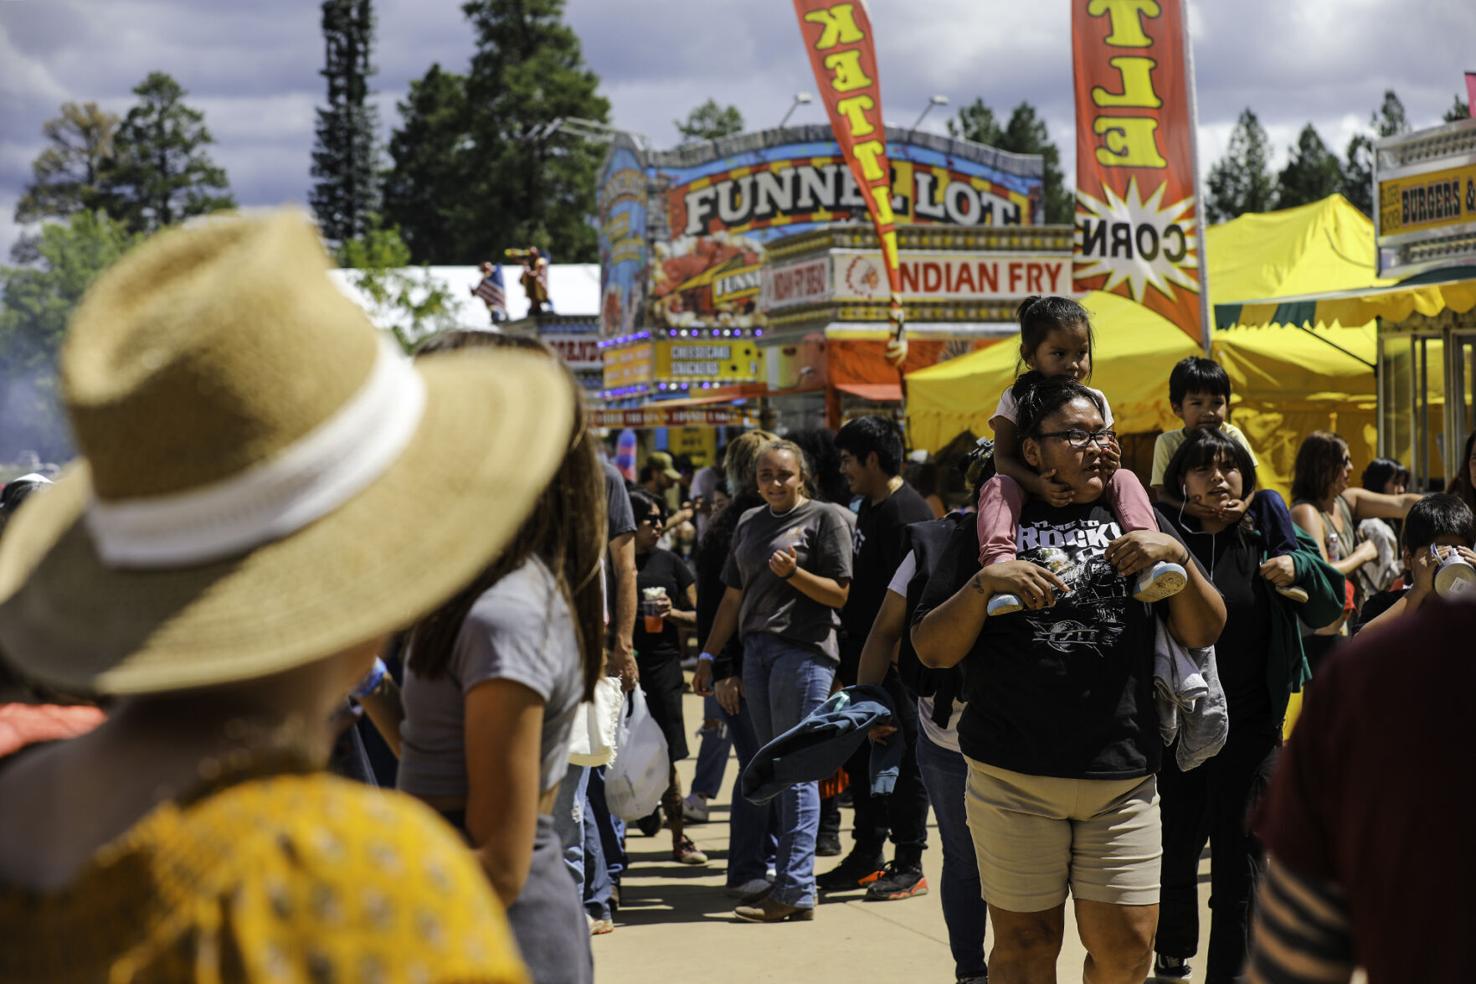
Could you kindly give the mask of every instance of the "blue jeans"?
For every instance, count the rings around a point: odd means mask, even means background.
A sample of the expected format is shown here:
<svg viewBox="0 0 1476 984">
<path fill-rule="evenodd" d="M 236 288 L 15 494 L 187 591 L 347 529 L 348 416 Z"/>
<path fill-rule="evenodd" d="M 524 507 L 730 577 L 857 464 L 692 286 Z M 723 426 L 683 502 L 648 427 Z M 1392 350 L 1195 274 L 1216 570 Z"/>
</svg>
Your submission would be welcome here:
<svg viewBox="0 0 1476 984">
<path fill-rule="evenodd" d="M 605 797 L 605 766 L 590 769 L 588 789 L 585 808 L 587 817 L 593 817 L 596 834 L 603 856 L 604 868 L 612 884 L 618 886 L 627 864 L 625 848 L 625 823 L 610 812 Z M 586 832 L 586 843 L 589 844 L 589 836 Z M 586 824 L 587 831 L 591 824 Z"/>
<path fill-rule="evenodd" d="M 765 877 L 770 861 L 777 852 L 775 805 L 772 801 L 761 805 L 751 803 L 741 795 L 741 775 L 760 747 L 750 712 L 750 702 L 743 700 L 738 715 L 730 715 L 720 708 L 719 712 L 726 724 L 727 732 L 738 759 L 739 767 L 733 781 L 730 818 L 730 837 L 726 886 L 733 887 Z"/>
<path fill-rule="evenodd" d="M 561 844 L 564 864 L 578 889 L 585 910 L 592 918 L 611 919 L 612 881 L 605 859 L 599 831 L 590 806 L 588 790 L 592 769 L 571 764 L 560 786 L 553 810 L 554 828 Z"/>
<path fill-rule="evenodd" d="M 755 633 L 744 636 L 743 686 L 760 746 L 792 728 L 826 700 L 837 666 L 814 648 L 766 633 Z M 813 907 L 817 901 L 814 877 L 815 842 L 819 821 L 819 795 L 817 782 L 795 784 L 775 798 L 779 805 L 780 834 L 775 863 L 776 876 L 770 897 L 786 906 Z"/>
<path fill-rule="evenodd" d="M 732 743 L 725 716 L 714 696 L 709 695 L 704 700 L 704 725 L 700 732 L 701 738 L 691 789 L 692 793 L 708 798 L 714 798 L 720 791 Z M 706 721 L 716 722 L 710 728 Z"/>
<path fill-rule="evenodd" d="M 942 844 L 941 901 L 957 978 L 983 976 L 986 972 L 984 949 L 987 909 L 982 894 L 974 847 L 965 812 L 965 788 L 969 769 L 962 755 L 933 743 L 924 731 L 919 731 L 916 749 L 916 759 L 937 821 L 939 838 Z"/>
</svg>

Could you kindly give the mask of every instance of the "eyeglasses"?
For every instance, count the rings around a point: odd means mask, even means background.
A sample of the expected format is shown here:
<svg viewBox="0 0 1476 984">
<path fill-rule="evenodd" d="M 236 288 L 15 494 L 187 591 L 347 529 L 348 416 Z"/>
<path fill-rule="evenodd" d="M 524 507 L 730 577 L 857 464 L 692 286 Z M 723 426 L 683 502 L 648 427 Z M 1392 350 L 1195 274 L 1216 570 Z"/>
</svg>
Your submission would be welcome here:
<svg viewBox="0 0 1476 984">
<path fill-rule="evenodd" d="M 1045 432 L 1038 435 L 1039 438 L 1059 438 L 1065 440 L 1072 449 L 1082 450 L 1095 443 L 1099 448 L 1107 448 L 1116 442 L 1117 436 L 1114 430 L 1106 429 L 1094 432 L 1089 432 L 1082 429 L 1074 428 L 1055 432 Z"/>
</svg>

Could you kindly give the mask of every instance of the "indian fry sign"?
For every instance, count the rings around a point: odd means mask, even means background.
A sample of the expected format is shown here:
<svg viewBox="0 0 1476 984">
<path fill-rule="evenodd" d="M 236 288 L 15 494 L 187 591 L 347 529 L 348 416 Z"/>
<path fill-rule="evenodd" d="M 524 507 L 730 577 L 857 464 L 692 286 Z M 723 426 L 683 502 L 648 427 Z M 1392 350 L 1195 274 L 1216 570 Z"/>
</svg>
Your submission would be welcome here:
<svg viewBox="0 0 1476 984">
<path fill-rule="evenodd" d="M 886 150 L 881 94 L 871 25 L 863 0 L 795 0 L 795 8 L 814 72 L 837 141 L 864 198 L 878 233 L 892 295 L 900 295 L 897 237 L 891 198 L 891 171 Z"/>
<path fill-rule="evenodd" d="M 1183 0 L 1072 0 L 1072 20 L 1077 132 L 1077 180 L 1074 284 L 1076 291 L 1101 290 L 1124 295 L 1166 317 L 1199 343 L 1204 344 L 1204 284 L 1196 174 L 1192 79 Z"/>
</svg>

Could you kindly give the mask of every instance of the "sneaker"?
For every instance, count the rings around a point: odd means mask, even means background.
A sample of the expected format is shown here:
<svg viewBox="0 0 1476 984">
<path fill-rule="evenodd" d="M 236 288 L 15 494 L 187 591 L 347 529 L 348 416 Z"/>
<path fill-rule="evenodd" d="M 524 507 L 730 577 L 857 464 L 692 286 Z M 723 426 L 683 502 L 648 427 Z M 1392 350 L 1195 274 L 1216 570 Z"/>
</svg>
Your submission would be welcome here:
<svg viewBox="0 0 1476 984">
<path fill-rule="evenodd" d="M 814 908 L 791 906 L 766 897 L 754 905 L 740 905 L 733 912 L 738 919 L 750 922 L 771 923 L 785 921 L 811 921 L 814 917 Z"/>
<path fill-rule="evenodd" d="M 704 823 L 709 821 L 709 809 L 706 799 L 694 793 L 686 796 L 682 801 L 683 820 L 688 823 Z"/>
<path fill-rule="evenodd" d="M 659 833 L 662 827 L 662 815 L 659 807 L 650 814 L 636 821 L 635 825 L 642 834 L 648 837 L 654 837 Z"/>
<path fill-rule="evenodd" d="M 859 853 L 854 849 L 838 866 L 816 878 L 817 889 L 827 892 L 848 891 L 866 887 L 882 876 L 885 865 L 884 857 L 880 852 L 872 853 Z"/>
<path fill-rule="evenodd" d="M 704 865 L 708 863 L 708 856 L 696 846 L 690 838 L 684 837 L 679 845 L 673 849 L 673 859 L 679 863 L 690 865 Z"/>
<path fill-rule="evenodd" d="M 1172 984 L 1190 980 L 1191 968 L 1186 958 L 1172 957 L 1161 954 L 1155 954 L 1154 973 L 1150 981 L 1159 984 Z"/>
<path fill-rule="evenodd" d="M 906 865 L 893 861 L 887 865 L 882 876 L 873 881 L 867 888 L 866 898 L 871 901 L 897 900 L 927 894 L 929 887 L 920 865 Z"/>
<path fill-rule="evenodd" d="M 730 897 L 739 899 L 746 902 L 751 897 L 756 900 L 771 889 L 771 882 L 765 878 L 756 878 L 737 885 L 730 885 L 725 888 L 725 893 Z"/>
<path fill-rule="evenodd" d="M 842 853 L 842 845 L 839 833 L 821 833 L 817 835 L 815 852 L 817 856 L 823 857 L 838 856 Z"/>
<path fill-rule="evenodd" d="M 1155 602 L 1179 593 L 1187 583 L 1187 576 L 1184 568 L 1176 563 L 1163 561 L 1157 563 L 1139 576 L 1134 594 L 1135 599 L 1146 602 Z"/>
<path fill-rule="evenodd" d="M 587 919 L 589 930 L 591 936 L 606 935 L 613 932 L 615 928 L 613 922 L 609 919 L 598 919 L 592 916 L 587 915 Z"/>
<path fill-rule="evenodd" d="M 1308 592 L 1304 589 L 1295 585 L 1288 585 L 1275 587 L 1276 592 L 1280 595 L 1297 604 L 1306 604 L 1310 597 Z"/>
<path fill-rule="evenodd" d="M 986 614 L 991 617 L 1013 613 L 1022 610 L 1024 606 L 1016 595 L 1008 593 L 992 595 L 986 606 Z"/>
</svg>

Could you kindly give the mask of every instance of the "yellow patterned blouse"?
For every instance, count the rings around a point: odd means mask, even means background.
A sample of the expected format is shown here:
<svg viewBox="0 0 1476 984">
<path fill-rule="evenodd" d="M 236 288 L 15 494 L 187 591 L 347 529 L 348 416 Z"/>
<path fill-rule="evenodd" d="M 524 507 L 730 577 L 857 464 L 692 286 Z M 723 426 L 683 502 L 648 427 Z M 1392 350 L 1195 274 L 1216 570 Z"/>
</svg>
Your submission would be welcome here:
<svg viewBox="0 0 1476 984">
<path fill-rule="evenodd" d="M 324 776 L 291 775 L 242 782 L 185 806 L 161 805 L 97 855 L 68 889 L 42 894 L 0 886 L 0 982 L 203 982 L 309 982 L 448 982 L 525 984 L 527 978 L 501 908 L 471 853 L 432 810 L 406 796 Z"/>
</svg>

